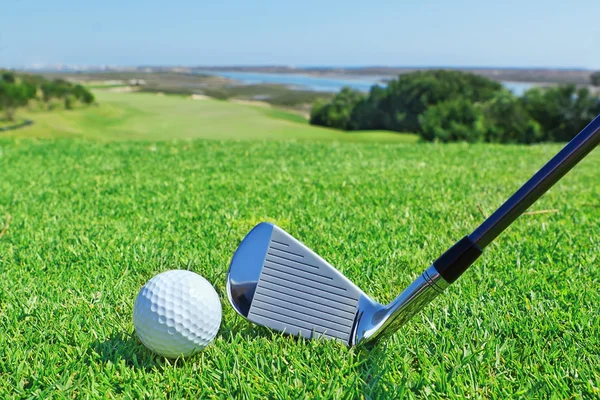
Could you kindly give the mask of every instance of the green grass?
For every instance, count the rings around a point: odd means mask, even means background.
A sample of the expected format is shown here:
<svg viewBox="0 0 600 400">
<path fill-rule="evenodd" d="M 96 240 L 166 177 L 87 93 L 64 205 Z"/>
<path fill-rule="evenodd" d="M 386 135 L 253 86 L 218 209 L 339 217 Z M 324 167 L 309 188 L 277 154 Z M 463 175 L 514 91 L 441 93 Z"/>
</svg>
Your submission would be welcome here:
<svg viewBox="0 0 600 400">
<path fill-rule="evenodd" d="M 413 142 L 417 140 L 416 135 L 387 132 L 348 133 L 309 125 L 297 115 L 286 111 L 215 100 L 192 100 L 179 96 L 159 96 L 155 94 L 129 93 L 115 93 L 103 91 L 95 92 L 99 105 L 71 110 L 58 110 L 43 112 L 19 112 L 19 117 L 31 118 L 34 122 L 32 126 L 5 134 L 4 136 L 47 138 L 61 137 L 94 139 L 103 141 L 122 140 L 155 140 L 204 138 L 205 139 L 231 139 L 292 140 Z"/>
<path fill-rule="evenodd" d="M 264 108 L 264 114 L 269 117 L 275 119 L 279 119 L 297 123 L 302 124 L 307 124 L 307 119 L 303 116 L 296 113 L 290 112 L 289 111 L 276 108 Z"/>
<path fill-rule="evenodd" d="M 21 118 L 16 118 L 15 120 L 11 121 L 10 121 L 6 119 L 0 119 L 0 134 L 4 133 L 4 132 L 16 130 L 21 129 L 27 126 L 32 122 Z"/>
<path fill-rule="evenodd" d="M 9 127 L 23 123 L 25 121 L 21 118 L 15 118 L 15 120 L 11 121 L 7 119 L 0 113 L 0 128 Z"/>
<path fill-rule="evenodd" d="M 128 80 L 141 79 L 146 83 L 138 89 L 147 92 L 154 93 L 159 92 L 183 95 L 189 95 L 193 93 L 207 95 L 214 98 L 223 99 L 237 98 L 248 100 L 254 100 L 261 98 L 266 102 L 279 106 L 300 108 L 304 110 L 306 106 L 312 104 L 318 99 L 329 99 L 333 97 L 334 93 L 317 92 L 309 90 L 295 90 L 281 84 L 245 84 L 241 82 L 219 76 L 200 73 L 164 72 L 111 72 L 74 74 L 64 73 L 44 74 L 49 80 L 58 78 L 84 82 L 90 88 L 104 88 L 127 85 Z M 111 81 L 122 81 L 124 85 L 111 85 Z"/>
<path fill-rule="evenodd" d="M 84 86 L 88 89 L 104 89 L 117 88 L 130 86 L 126 83 L 118 84 L 116 84 L 115 84 L 93 83 L 95 84 L 87 84 Z"/>
<path fill-rule="evenodd" d="M 532 146 L 397 144 L 290 141 L 120 141 L 105 143 L 91 140 L 0 138 L 0 231 L 8 214 L 13 217 L 0 243 L 0 398 L 345 398 L 395 399 L 400 398 L 597 398 L 600 394 L 600 235 L 600 152 L 594 152 L 531 209 L 557 209 L 556 213 L 523 216 L 497 240 L 465 275 L 388 341 L 369 352 L 331 342 L 295 340 L 252 325 L 234 313 L 226 298 L 225 279 L 228 263 L 240 240 L 258 221 L 274 221 L 323 256 L 368 293 L 383 303 L 391 300 L 453 242 L 470 231 L 561 147 L 556 145 Z M 159 272 L 177 268 L 192 269 L 214 283 L 223 304 L 223 322 L 217 339 L 198 356 L 173 362 L 154 355 L 139 344 L 132 326 L 132 307 L 137 292 L 146 281 Z M 152 96 L 145 105 L 161 115 L 118 103 L 113 97 L 95 116 L 110 137 L 130 129 L 140 135 L 143 115 L 147 130 L 167 119 L 175 125 L 180 114 L 168 117 Z M 227 126 L 226 119 L 241 116 L 219 104 L 180 101 L 178 107 L 196 107 L 215 120 L 196 129 L 206 132 Z M 239 108 L 247 123 L 239 123 L 238 133 L 249 129 L 261 139 L 254 112 Z M 79 129 L 93 127 L 91 114 L 80 113 L 70 122 Z M 310 126 L 295 125 L 298 137 L 309 134 Z M 101 136 L 101 128 L 91 128 L 90 137 Z M 178 127 L 192 137 L 183 120 Z"/>
<path fill-rule="evenodd" d="M 320 99 L 331 99 L 335 93 L 318 92 L 307 90 L 294 90 L 284 85 L 272 84 L 252 84 L 250 85 L 224 85 L 217 87 L 201 89 L 203 93 L 211 97 L 223 99 L 234 98 L 238 98 L 252 100 L 260 98 L 264 101 L 277 106 L 296 107 L 311 104 Z"/>
</svg>

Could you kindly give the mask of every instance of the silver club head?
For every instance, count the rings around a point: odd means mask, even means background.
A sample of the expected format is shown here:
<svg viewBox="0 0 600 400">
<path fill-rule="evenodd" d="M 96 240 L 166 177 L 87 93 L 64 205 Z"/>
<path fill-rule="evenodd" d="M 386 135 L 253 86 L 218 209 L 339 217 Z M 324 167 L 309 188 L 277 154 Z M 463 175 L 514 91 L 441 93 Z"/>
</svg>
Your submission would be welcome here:
<svg viewBox="0 0 600 400">
<path fill-rule="evenodd" d="M 236 311 L 251 322 L 282 332 L 310 339 L 321 338 L 337 340 L 351 346 L 361 343 L 371 343 L 394 332 L 414 314 L 446 288 L 447 284 L 432 266 L 428 269 L 391 303 L 385 306 L 374 301 L 352 282 L 305 245 L 275 225 L 268 223 L 260 223 L 244 238 L 233 256 L 227 276 L 227 291 L 229 300 Z"/>
</svg>

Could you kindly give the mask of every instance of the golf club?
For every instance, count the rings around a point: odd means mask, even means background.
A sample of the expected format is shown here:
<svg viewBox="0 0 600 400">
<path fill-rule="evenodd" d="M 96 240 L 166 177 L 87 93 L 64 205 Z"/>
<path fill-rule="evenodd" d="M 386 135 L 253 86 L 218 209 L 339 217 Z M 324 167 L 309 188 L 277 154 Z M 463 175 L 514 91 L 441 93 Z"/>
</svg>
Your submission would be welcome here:
<svg viewBox="0 0 600 400">
<path fill-rule="evenodd" d="M 234 254 L 228 271 L 226 284 L 229 300 L 236 311 L 251 322 L 282 332 L 307 338 L 324 338 L 342 341 L 348 345 L 373 344 L 393 333 L 455 281 L 482 253 L 485 248 L 517 218 L 600 143 L 600 116 L 598 116 L 573 139 L 496 211 L 469 235 L 461 239 L 443 254 L 395 299 L 388 306 L 376 302 L 333 267 L 306 246 L 278 227 L 269 223 L 260 223 L 247 234 Z"/>
</svg>

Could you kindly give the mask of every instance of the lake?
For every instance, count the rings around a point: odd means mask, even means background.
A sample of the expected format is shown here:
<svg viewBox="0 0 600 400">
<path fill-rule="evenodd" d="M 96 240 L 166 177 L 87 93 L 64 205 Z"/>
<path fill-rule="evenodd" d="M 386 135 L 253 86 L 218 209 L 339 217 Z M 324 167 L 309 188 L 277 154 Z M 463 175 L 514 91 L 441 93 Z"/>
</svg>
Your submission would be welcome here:
<svg viewBox="0 0 600 400">
<path fill-rule="evenodd" d="M 266 73 L 250 72 L 216 71 L 200 71 L 203 73 L 220 76 L 232 79 L 248 84 L 282 84 L 298 90 L 307 90 L 325 92 L 339 92 L 343 87 L 347 86 L 359 91 L 368 92 L 373 85 L 378 84 L 382 86 L 386 85 L 384 80 L 392 78 L 389 76 L 340 76 L 334 77 L 314 76 L 306 74 Z M 522 82 L 512 82 L 504 81 L 504 86 L 516 95 L 521 95 L 527 90 L 536 85 L 534 83 Z"/>
</svg>

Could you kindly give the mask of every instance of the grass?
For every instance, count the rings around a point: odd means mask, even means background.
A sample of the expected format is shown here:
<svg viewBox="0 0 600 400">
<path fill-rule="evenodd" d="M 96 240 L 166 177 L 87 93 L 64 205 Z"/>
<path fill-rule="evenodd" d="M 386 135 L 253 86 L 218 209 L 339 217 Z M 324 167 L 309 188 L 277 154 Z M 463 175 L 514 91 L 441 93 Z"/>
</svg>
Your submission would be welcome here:
<svg viewBox="0 0 600 400">
<path fill-rule="evenodd" d="M 29 120 L 17 118 L 16 120 L 10 121 L 6 119 L 0 119 L 0 134 L 4 132 L 9 131 L 20 129 L 21 129 L 31 124 L 31 121 Z"/>
<path fill-rule="evenodd" d="M 223 77 L 201 73 L 170 72 L 166 71 L 158 72 L 133 71 L 129 72 L 63 73 L 53 73 L 43 74 L 49 79 L 68 79 L 85 83 L 87 87 L 97 89 L 124 86 L 132 79 L 142 79 L 146 83 L 138 89 L 147 92 L 154 93 L 158 92 L 183 95 L 201 94 L 220 99 L 229 99 L 234 98 L 248 100 L 261 100 L 279 106 L 296 108 L 305 111 L 308 106 L 318 99 L 330 99 L 335 93 L 326 93 L 307 90 L 293 90 L 284 85 L 270 84 L 247 84 Z M 115 81 L 122 81 L 119 85 Z"/>
<path fill-rule="evenodd" d="M 556 145 L 522 146 L 416 144 L 412 143 L 264 141 L 266 128 L 275 125 L 293 132 L 283 120 L 258 121 L 259 111 L 212 103 L 176 100 L 168 116 L 156 97 L 145 97 L 143 110 L 106 95 L 102 108 L 63 119 L 82 133 L 55 130 L 62 136 L 111 137 L 132 130 L 136 136 L 159 138 L 164 118 L 176 125 L 181 137 L 204 137 L 212 129 L 228 136 L 248 130 L 259 140 L 99 141 L 64 139 L 0 138 L 0 232 L 9 214 L 13 218 L 0 240 L 0 395 L 4 398 L 318 398 L 597 398 L 600 394 L 600 272 L 599 267 L 600 241 L 600 152 L 592 153 L 531 209 L 555 209 L 559 212 L 524 216 L 497 240 L 465 275 L 388 341 L 369 352 L 329 342 L 295 340 L 249 324 L 231 310 L 225 292 L 225 276 L 230 258 L 241 239 L 258 221 L 274 221 L 314 249 L 380 302 L 388 302 L 453 242 L 468 233 L 561 147 Z M 223 305 L 223 321 L 217 340 L 194 358 L 172 361 L 153 355 L 138 342 L 132 325 L 132 307 L 137 292 L 146 281 L 159 272 L 179 268 L 197 271 L 215 285 Z M 208 117 L 193 133 L 186 124 L 203 119 L 192 115 L 178 123 L 180 106 Z M 297 137 L 314 135 L 311 127 L 295 124 Z"/>
<path fill-rule="evenodd" d="M 251 100 L 260 100 L 277 106 L 292 107 L 301 107 L 313 103 L 319 99 L 331 99 L 334 95 L 334 93 L 317 92 L 308 90 L 297 90 L 288 88 L 284 85 L 274 84 L 252 84 L 248 85 L 226 85 L 218 87 L 202 89 L 202 92 L 211 97 L 223 99 L 236 98 Z"/>
<path fill-rule="evenodd" d="M 96 83 L 92 84 L 87 83 L 86 85 L 85 85 L 87 89 L 104 89 L 117 88 L 126 87 L 130 86 L 127 83 L 113 84 Z"/>
<path fill-rule="evenodd" d="M 365 132 L 349 133 L 311 126 L 295 114 L 281 110 L 215 100 L 192 100 L 179 96 L 159 96 L 155 94 L 131 93 L 115 93 L 103 91 L 95 91 L 99 105 L 75 110 L 57 110 L 45 112 L 20 112 L 18 116 L 33 119 L 35 123 L 29 127 L 8 133 L 5 136 L 20 137 L 53 138 L 59 137 L 92 139 L 104 141 L 123 140 L 156 140 L 179 139 L 234 139 L 348 141 L 413 142 L 417 140 L 415 135 L 386 132 Z"/>
<path fill-rule="evenodd" d="M 0 115 L 0 128 L 2 128 L 12 126 L 22 121 L 9 121 L 8 119 L 2 118 Z"/>
</svg>

